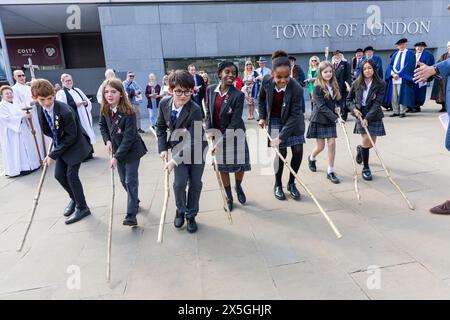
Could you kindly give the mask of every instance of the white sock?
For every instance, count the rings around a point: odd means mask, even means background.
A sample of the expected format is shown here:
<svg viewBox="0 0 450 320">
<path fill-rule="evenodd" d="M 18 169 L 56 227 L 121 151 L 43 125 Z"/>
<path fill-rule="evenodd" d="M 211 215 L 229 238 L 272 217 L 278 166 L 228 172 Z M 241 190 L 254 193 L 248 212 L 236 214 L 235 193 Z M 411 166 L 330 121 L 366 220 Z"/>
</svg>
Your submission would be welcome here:
<svg viewBox="0 0 450 320">
<path fill-rule="evenodd" d="M 327 172 L 329 174 L 331 173 L 334 172 L 334 168 L 333 167 L 329 167 L 328 165 Z"/>
<path fill-rule="evenodd" d="M 311 155 L 309 157 L 311 161 L 316 161 L 316 158 Z"/>
</svg>

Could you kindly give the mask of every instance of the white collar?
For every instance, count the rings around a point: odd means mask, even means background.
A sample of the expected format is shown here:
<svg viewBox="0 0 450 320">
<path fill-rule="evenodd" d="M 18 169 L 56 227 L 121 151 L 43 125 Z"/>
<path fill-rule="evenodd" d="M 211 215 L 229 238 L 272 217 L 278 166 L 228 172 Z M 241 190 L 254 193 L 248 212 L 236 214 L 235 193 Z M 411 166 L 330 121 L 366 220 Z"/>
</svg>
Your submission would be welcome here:
<svg viewBox="0 0 450 320">
<path fill-rule="evenodd" d="M 110 105 L 110 109 L 113 113 L 117 113 L 117 106 L 111 107 Z"/>
<path fill-rule="evenodd" d="M 171 110 L 173 111 L 173 110 L 177 111 L 178 115 L 180 114 L 182 109 L 183 109 L 184 105 L 180 106 L 182 107 L 176 108 L 174 101 L 172 102 L 172 106 Z"/>
<path fill-rule="evenodd" d="M 223 94 L 221 93 L 220 88 L 220 84 L 219 84 L 214 91 L 214 92 L 218 93 L 221 97 L 223 97 L 227 95 L 229 90 Z"/>
<path fill-rule="evenodd" d="M 279 89 L 276 87 L 276 84 L 274 88 L 277 93 L 284 92 L 286 91 L 287 86 L 284 87 Z"/>
</svg>

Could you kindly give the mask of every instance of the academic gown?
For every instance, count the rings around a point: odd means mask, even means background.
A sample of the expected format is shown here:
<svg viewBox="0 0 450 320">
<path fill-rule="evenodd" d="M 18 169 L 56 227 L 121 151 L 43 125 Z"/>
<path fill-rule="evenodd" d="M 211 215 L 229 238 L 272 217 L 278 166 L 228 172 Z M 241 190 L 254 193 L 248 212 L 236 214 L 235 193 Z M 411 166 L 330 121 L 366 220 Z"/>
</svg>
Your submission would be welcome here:
<svg viewBox="0 0 450 320">
<path fill-rule="evenodd" d="M 83 92 L 83 91 L 78 88 L 69 89 L 69 93 L 72 97 L 75 103 L 78 103 L 83 101 L 87 101 L 89 103 L 86 107 L 82 105 L 77 107 L 77 110 L 81 125 L 85 130 L 89 137 L 92 145 L 96 143 L 96 137 L 93 128 L 92 116 L 91 112 L 92 108 L 92 103 Z M 69 104 L 64 89 L 60 89 L 56 95 L 56 100 L 60 101 L 66 104 Z"/>
<path fill-rule="evenodd" d="M 415 103 L 417 106 L 421 106 L 424 104 L 426 96 L 427 87 L 426 83 L 420 84 L 421 83 L 417 84 L 414 84 L 415 98 Z M 425 50 L 424 50 L 421 55 L 419 61 L 427 65 L 431 66 L 435 64 L 435 60 L 433 55 L 429 51 Z M 430 78 L 429 81 L 432 81 L 432 78 Z"/>
<path fill-rule="evenodd" d="M 416 61 L 414 52 L 410 50 L 407 50 L 403 69 L 398 73 L 402 81 L 399 96 L 399 104 L 404 105 L 410 109 L 415 108 L 414 87 L 414 83 L 413 78 Z M 386 71 L 385 79 L 387 83 L 387 87 L 384 101 L 382 106 L 391 106 L 392 94 L 393 87 L 391 71 L 393 71 L 395 59 L 399 51 L 396 51 L 393 55 L 389 64 Z"/>
<path fill-rule="evenodd" d="M 32 114 L 32 120 L 36 135 L 40 152 L 42 159 L 47 154 L 51 141 L 51 139 L 43 134 L 39 122 L 39 117 L 38 119 L 37 109 L 35 105 L 31 105 L 33 101 L 32 96 L 31 90 L 30 86 L 17 83 L 12 86 L 14 97 L 14 103 L 18 105 L 20 108 L 27 107 L 31 107 L 30 113 Z"/>
<path fill-rule="evenodd" d="M 5 175 L 13 177 L 19 175 L 23 171 L 28 171 L 38 169 L 40 166 L 40 161 L 35 142 L 28 123 L 28 120 L 24 118 L 24 114 L 19 105 L 5 101 L 1 101 L 0 104 L 0 141 L 2 157 L 2 161 Z"/>
</svg>

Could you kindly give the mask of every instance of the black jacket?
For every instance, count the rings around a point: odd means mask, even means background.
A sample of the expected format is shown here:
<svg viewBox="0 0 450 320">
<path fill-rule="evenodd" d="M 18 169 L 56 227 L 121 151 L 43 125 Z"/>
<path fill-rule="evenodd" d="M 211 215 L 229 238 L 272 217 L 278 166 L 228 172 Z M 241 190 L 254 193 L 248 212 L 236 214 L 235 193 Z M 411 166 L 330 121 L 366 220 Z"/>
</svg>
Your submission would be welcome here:
<svg viewBox="0 0 450 320">
<path fill-rule="evenodd" d="M 335 68 L 335 74 L 339 89 L 342 99 L 338 102 L 341 107 L 345 106 L 346 98 L 347 94 L 345 82 L 347 82 L 350 86 L 352 83 L 351 68 L 350 64 L 346 61 L 341 61 L 336 70 Z"/>
<path fill-rule="evenodd" d="M 231 86 L 227 94 L 228 95 L 227 102 L 224 101 L 220 113 L 220 127 L 224 133 L 226 129 L 239 129 L 246 130 L 242 117 L 245 97 L 244 93 L 238 90 L 233 86 Z M 214 121 L 214 114 L 215 102 L 217 94 L 215 91 L 217 84 L 209 86 L 207 90 L 205 125 L 206 129 L 215 128 L 220 128 Z"/>
<path fill-rule="evenodd" d="M 286 141 L 291 136 L 298 136 L 303 135 L 305 130 L 304 115 L 302 112 L 302 104 L 303 90 L 299 83 L 290 79 L 287 86 L 281 111 L 281 119 L 282 129 L 279 134 L 279 139 Z M 259 120 L 266 120 L 267 123 L 270 123 L 271 110 L 273 102 L 273 96 L 275 85 L 273 78 L 271 76 L 267 76 L 263 79 L 258 99 L 259 101 Z"/>
<path fill-rule="evenodd" d="M 336 122 L 338 116 L 334 111 L 336 106 L 339 106 L 337 101 L 333 99 L 330 94 L 327 98 L 322 89 L 319 85 L 315 85 L 313 89 L 313 97 L 312 102 L 314 105 L 310 118 L 310 122 L 318 123 L 322 125 L 329 126 Z"/>
<path fill-rule="evenodd" d="M 197 164 L 204 163 L 203 152 L 208 143 L 203 139 L 204 133 L 202 118 L 202 113 L 200 108 L 192 99 L 183 107 L 174 126 L 171 122 L 171 114 L 173 101 L 173 97 L 166 97 L 160 100 L 158 117 L 156 125 L 156 130 L 158 141 L 158 152 L 167 151 L 169 148 L 172 149 L 172 159 L 178 164 L 184 163 L 187 164 Z"/>
<path fill-rule="evenodd" d="M 130 114 L 130 115 L 117 112 L 113 122 L 110 116 L 101 115 L 100 122 L 100 129 L 104 142 L 111 141 L 114 157 L 120 162 L 125 162 L 125 163 L 138 160 L 147 153 L 147 149 L 143 140 L 137 131 L 136 118 L 134 114 Z"/>
<path fill-rule="evenodd" d="M 375 83 L 373 82 L 368 93 L 366 101 L 366 107 L 362 109 L 361 106 L 364 88 L 356 88 L 355 82 L 352 86 L 347 99 L 347 104 L 353 115 L 354 108 L 358 108 L 362 113 L 362 118 L 367 120 L 369 122 L 380 121 L 385 116 L 381 108 L 385 93 L 385 83 L 383 82 Z"/>
<path fill-rule="evenodd" d="M 75 112 L 70 106 L 59 101 L 55 100 L 53 110 L 53 120 L 56 131 L 57 131 L 58 145 L 54 145 L 53 149 L 49 155 L 50 158 L 56 160 L 60 158 L 70 165 L 75 165 L 80 163 L 85 160 L 92 150 L 89 137 L 83 129 Z M 45 135 L 53 139 L 53 136 L 49 125 L 44 114 L 43 107 L 37 103 L 37 107 L 39 122 L 42 130 Z"/>
</svg>

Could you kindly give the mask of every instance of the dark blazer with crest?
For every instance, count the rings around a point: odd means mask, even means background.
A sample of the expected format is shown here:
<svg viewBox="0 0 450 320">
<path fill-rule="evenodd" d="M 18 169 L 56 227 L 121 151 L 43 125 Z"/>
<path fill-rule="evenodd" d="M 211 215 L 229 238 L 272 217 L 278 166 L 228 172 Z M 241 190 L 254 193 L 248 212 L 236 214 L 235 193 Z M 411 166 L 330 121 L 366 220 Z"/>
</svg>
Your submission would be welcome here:
<svg viewBox="0 0 450 320">
<path fill-rule="evenodd" d="M 199 164 L 198 159 L 201 149 L 201 162 L 204 163 L 203 152 L 208 143 L 203 139 L 204 133 L 202 112 L 198 104 L 191 99 L 182 109 L 175 124 L 171 123 L 171 114 L 173 101 L 173 97 L 166 97 L 160 100 L 158 117 L 156 125 L 156 130 L 158 141 L 158 152 L 167 151 L 169 148 L 172 149 L 172 158 L 178 165 L 182 163 L 185 154 L 190 154 L 191 162 L 186 164 Z M 185 135 L 189 133 L 190 143 L 185 143 Z M 181 143 L 181 147 L 177 145 Z M 180 141 L 181 136 L 183 140 Z"/>
<path fill-rule="evenodd" d="M 90 143 L 89 137 L 83 129 L 75 112 L 70 106 L 59 101 L 55 100 L 53 110 L 53 120 L 56 131 L 57 131 L 58 145 L 54 145 L 49 157 L 55 160 L 60 158 L 69 165 L 75 165 L 80 163 L 85 160 L 92 150 Z M 39 122 L 42 130 L 45 135 L 53 139 L 53 136 L 49 125 L 44 114 L 43 107 L 37 103 L 37 107 Z"/>
<path fill-rule="evenodd" d="M 227 94 L 228 98 L 224 102 L 221 108 L 220 115 L 220 128 L 225 132 L 226 129 L 232 129 L 234 130 L 239 129 L 246 130 L 245 125 L 242 119 L 243 110 L 244 106 L 245 94 L 237 89 L 233 86 L 231 86 Z M 217 94 L 215 91 L 217 84 L 212 84 L 207 89 L 206 110 L 205 125 L 206 129 L 214 128 L 218 128 L 217 124 L 214 123 L 214 114 L 215 102 Z"/>
<path fill-rule="evenodd" d="M 384 82 L 380 82 L 376 83 L 373 81 L 368 93 L 366 101 L 366 108 L 361 109 L 363 93 L 364 89 L 356 87 L 358 86 L 354 82 L 347 98 L 347 104 L 349 109 L 353 112 L 356 107 L 362 112 L 362 117 L 369 122 L 380 121 L 384 116 L 381 106 L 384 98 L 386 86 Z"/>
<path fill-rule="evenodd" d="M 330 94 L 327 98 L 319 84 L 313 87 L 313 96 L 312 103 L 315 105 L 311 113 L 310 122 L 318 123 L 322 125 L 328 126 L 334 124 L 339 116 L 334 111 L 336 107 L 339 107 L 339 102 L 333 99 Z"/>
<path fill-rule="evenodd" d="M 147 153 L 147 149 L 143 140 L 137 131 L 136 120 L 135 114 L 126 114 L 117 112 L 113 122 L 109 115 L 105 116 L 102 112 L 100 120 L 100 129 L 104 142 L 111 141 L 114 157 L 120 162 L 125 162 L 125 163 L 138 160 Z"/>
<path fill-rule="evenodd" d="M 289 136 L 299 136 L 303 135 L 305 130 L 304 115 L 302 111 L 303 89 L 297 81 L 290 79 L 287 85 L 284 97 L 281 113 L 281 119 L 282 129 L 279 134 L 279 139 L 285 142 Z M 275 87 L 275 83 L 272 77 L 269 75 L 264 77 L 258 99 L 259 101 L 259 120 L 266 120 L 267 123 L 270 123 L 271 111 L 273 100 L 273 95 Z"/>
</svg>

